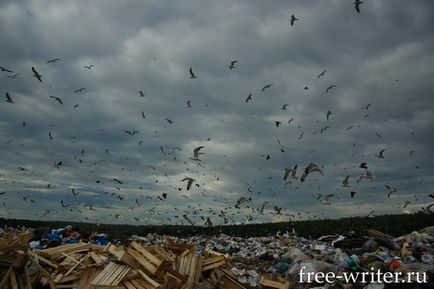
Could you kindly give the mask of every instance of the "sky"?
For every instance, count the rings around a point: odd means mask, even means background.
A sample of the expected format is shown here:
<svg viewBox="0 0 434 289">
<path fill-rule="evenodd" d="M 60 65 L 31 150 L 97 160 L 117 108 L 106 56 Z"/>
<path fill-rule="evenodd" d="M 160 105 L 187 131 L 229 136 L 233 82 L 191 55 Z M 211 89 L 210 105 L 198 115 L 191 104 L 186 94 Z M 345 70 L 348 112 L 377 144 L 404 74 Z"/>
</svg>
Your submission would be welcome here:
<svg viewBox="0 0 434 289">
<path fill-rule="evenodd" d="M 213 224 L 254 223 L 418 212 L 433 203 L 434 167 L 434 100 L 434 2 L 430 0 L 407 1 L 401 0 L 378 1 L 366 0 L 357 12 L 352 1 L 337 0 L 325 1 L 195 1 L 117 1 L 113 0 L 77 1 L 4 1 L 0 2 L 0 66 L 6 70 L 0 72 L 0 217 L 144 225 L 167 224 L 203 225 L 209 216 Z M 320 171 L 310 172 L 302 183 L 301 176 L 309 163 L 314 163 Z M 296 177 L 284 179 L 285 169 L 297 166 Z M 193 160 L 193 150 L 201 145 L 199 160 Z M 42 83 L 33 75 L 32 66 L 42 76 Z M 195 179 L 188 191 L 186 177 Z M 291 15 L 298 19 L 291 26 Z M 342 184 L 348 175 L 348 187 Z M 190 67 L 197 78 L 191 78 Z M 372 178 L 359 178 L 368 173 Z"/>
</svg>

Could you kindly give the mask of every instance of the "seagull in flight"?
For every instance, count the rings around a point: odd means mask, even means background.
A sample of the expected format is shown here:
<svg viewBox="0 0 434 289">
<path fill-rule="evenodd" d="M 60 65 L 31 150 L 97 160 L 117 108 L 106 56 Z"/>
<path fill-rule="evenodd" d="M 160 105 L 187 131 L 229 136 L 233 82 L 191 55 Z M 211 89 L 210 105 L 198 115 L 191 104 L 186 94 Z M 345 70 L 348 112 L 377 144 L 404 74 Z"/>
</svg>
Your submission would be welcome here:
<svg viewBox="0 0 434 289">
<path fill-rule="evenodd" d="M 85 65 L 84 68 L 86 68 L 90 70 L 93 66 L 94 68 L 94 65 L 92 64 L 90 65 Z"/>
<path fill-rule="evenodd" d="M 392 194 L 397 192 L 397 189 L 396 188 L 392 188 L 388 185 L 386 183 L 385 187 L 389 190 L 388 196 L 387 194 L 388 199 Z"/>
<path fill-rule="evenodd" d="M 14 79 L 20 74 L 18 73 L 12 76 L 11 75 L 5 76 L 8 78 Z"/>
<path fill-rule="evenodd" d="M 330 195 L 326 195 L 322 201 L 321 199 L 321 202 L 330 206 L 331 206 L 330 198 L 336 196 L 333 194 L 328 194 Z"/>
<path fill-rule="evenodd" d="M 350 175 L 347 175 L 343 181 L 342 182 L 342 186 L 345 187 L 350 187 L 348 183 L 349 183 L 349 179 Z"/>
<path fill-rule="evenodd" d="M 357 181 L 358 184 L 362 179 L 370 179 L 372 182 L 373 178 L 373 174 L 368 170 L 366 170 L 366 172 L 361 174 L 358 180 Z"/>
<path fill-rule="evenodd" d="M 193 157 L 190 158 L 190 159 L 198 161 L 202 161 L 199 159 L 199 155 L 204 154 L 199 151 L 203 148 L 204 148 L 204 146 L 200 146 L 196 148 L 193 151 Z"/>
<path fill-rule="evenodd" d="M 363 2 L 360 0 L 355 0 L 355 2 L 353 3 L 355 6 L 356 11 L 359 13 L 360 13 L 360 9 L 359 7 Z"/>
<path fill-rule="evenodd" d="M 285 168 L 284 181 L 286 181 L 288 177 L 295 179 L 297 179 L 296 174 L 296 172 L 298 165 L 296 165 L 292 168 Z"/>
<path fill-rule="evenodd" d="M 228 66 L 230 70 L 234 69 L 235 68 L 235 64 L 239 61 L 235 60 L 233 62 L 232 60 L 229 66 Z"/>
<path fill-rule="evenodd" d="M 384 154 L 383 156 L 385 149 L 382 149 L 377 156 L 379 158 L 384 158 Z"/>
<path fill-rule="evenodd" d="M 330 85 L 326 90 L 326 93 L 328 93 L 328 91 L 336 87 L 336 85 L 332 84 L 334 85 Z"/>
<path fill-rule="evenodd" d="M 361 108 L 361 109 L 368 110 L 369 108 L 372 104 L 373 103 L 368 103 L 366 106 L 362 107 Z"/>
<path fill-rule="evenodd" d="M 327 71 L 328 70 L 324 70 L 324 71 L 320 73 L 317 77 L 318 80 L 321 76 L 324 76 Z"/>
<path fill-rule="evenodd" d="M 265 89 L 270 88 L 272 88 L 270 87 L 274 85 L 272 84 L 268 84 L 264 86 L 261 91 L 262 93 Z"/>
<path fill-rule="evenodd" d="M 282 108 L 280 109 L 285 110 L 287 110 L 287 106 L 288 108 L 289 104 L 283 104 Z"/>
<path fill-rule="evenodd" d="M 295 21 L 298 20 L 300 20 L 293 15 L 295 14 L 292 14 L 290 19 L 290 23 L 292 27 L 293 26 Z"/>
<path fill-rule="evenodd" d="M 305 169 L 303 174 L 301 178 L 301 180 L 303 183 L 308 175 L 309 174 L 313 172 L 318 172 L 322 174 L 320 175 L 324 175 L 323 173 L 317 164 L 311 162 Z"/>
<path fill-rule="evenodd" d="M 326 114 L 326 119 L 329 120 L 329 117 L 333 114 L 329 109 Z"/>
<path fill-rule="evenodd" d="M 145 95 L 141 89 L 139 92 L 140 97 L 144 97 Z"/>
<path fill-rule="evenodd" d="M 252 100 L 252 94 L 249 94 L 245 101 L 246 104 L 249 100 Z"/>
<path fill-rule="evenodd" d="M 61 104 L 63 104 L 62 99 L 60 97 L 52 96 L 48 96 L 53 99 L 54 99 L 60 103 Z"/>
<path fill-rule="evenodd" d="M 14 72 L 10 70 L 0 66 L 0 70 L 3 72 L 7 72 L 12 73 Z"/>
<path fill-rule="evenodd" d="M 55 59 L 48 60 L 47 63 L 47 64 L 54 63 L 56 63 L 54 62 L 61 60 L 59 58 L 55 58 Z"/>
<path fill-rule="evenodd" d="M 5 97 L 6 98 L 5 101 L 13 104 L 14 102 L 10 96 L 8 92 L 6 92 Z"/>
<path fill-rule="evenodd" d="M 76 93 L 80 93 L 84 91 L 86 88 L 81 88 L 74 91 L 75 95 Z"/>
<path fill-rule="evenodd" d="M 32 70 L 34 74 L 33 76 L 39 80 L 40 82 L 44 82 L 42 80 L 42 76 L 38 73 L 34 67 L 32 67 Z"/>
<path fill-rule="evenodd" d="M 190 75 L 190 79 L 193 79 L 198 78 L 194 73 L 192 69 L 192 67 L 190 67 L 189 71 Z"/>
<path fill-rule="evenodd" d="M 188 177 L 185 178 L 181 181 L 188 181 L 187 186 L 187 190 L 190 190 L 191 186 L 195 180 L 195 179 Z"/>
</svg>

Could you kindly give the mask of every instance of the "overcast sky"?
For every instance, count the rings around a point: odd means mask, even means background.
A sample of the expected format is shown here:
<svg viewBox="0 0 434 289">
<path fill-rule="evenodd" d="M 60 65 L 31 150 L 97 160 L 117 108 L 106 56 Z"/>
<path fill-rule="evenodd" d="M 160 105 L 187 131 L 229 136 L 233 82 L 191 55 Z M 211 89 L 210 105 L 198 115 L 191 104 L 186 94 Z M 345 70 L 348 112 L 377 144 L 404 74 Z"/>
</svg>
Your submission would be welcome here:
<svg viewBox="0 0 434 289">
<path fill-rule="evenodd" d="M 406 1 L 364 1 L 358 14 L 352 1 L 194 1 L 15 1 L 0 1 L 0 67 L 14 72 L 0 71 L 0 217 L 69 220 L 109 223 L 155 224 L 195 223 L 200 226 L 209 216 L 214 224 L 277 221 L 415 212 L 432 203 L 434 179 L 434 100 L 434 2 L 430 0 Z M 317 163 L 324 175 L 313 171 L 302 183 L 299 179 L 309 162 Z M 296 166 L 298 179 L 283 179 L 285 168 Z M 358 179 L 367 170 L 359 167 L 364 161 L 374 179 Z M 192 160 L 193 149 L 203 145 L 200 161 Z M 33 77 L 32 66 L 42 77 L 42 83 Z M 234 207 L 241 196 L 252 200 Z M 196 179 L 189 191 L 185 177 Z M 292 14 L 298 19 L 292 27 L 289 20 Z M 348 174 L 348 188 L 341 183 Z M 198 78 L 190 79 L 189 67 Z M 6 102 L 6 92 L 14 103 Z"/>
</svg>

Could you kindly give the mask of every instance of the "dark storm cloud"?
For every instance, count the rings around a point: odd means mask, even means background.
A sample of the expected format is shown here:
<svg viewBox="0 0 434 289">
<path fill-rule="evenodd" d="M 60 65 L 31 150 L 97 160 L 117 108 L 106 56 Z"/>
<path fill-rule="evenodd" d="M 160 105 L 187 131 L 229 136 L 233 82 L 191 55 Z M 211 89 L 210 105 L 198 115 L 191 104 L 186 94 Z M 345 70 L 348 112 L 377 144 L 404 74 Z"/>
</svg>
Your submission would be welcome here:
<svg viewBox="0 0 434 289">
<path fill-rule="evenodd" d="M 224 221 L 221 211 L 232 221 L 275 221 L 301 218 L 330 217 L 402 212 L 404 201 L 412 201 L 406 209 L 413 213 L 428 203 L 433 184 L 432 137 L 434 118 L 432 101 L 433 53 L 433 3 L 429 1 L 408 2 L 370 1 L 363 3 L 359 15 L 350 1 L 311 2 L 301 1 L 206 1 L 131 1 L 121 4 L 114 1 L 74 2 L 32 1 L 3 1 L 0 5 L 0 65 L 20 74 L 15 79 L 7 78 L 8 72 L 0 72 L 0 82 L 3 96 L 8 91 L 15 103 L 2 102 L 0 106 L 1 190 L 1 217 L 78 220 L 123 223 L 178 223 L 185 213 L 198 224 L 204 222 L 200 217 L 211 216 L 216 224 Z M 304 168 L 311 161 L 321 166 L 325 176 L 312 172 L 303 184 L 299 179 Z M 356 182 L 363 170 L 357 166 L 366 161 L 375 179 Z M 283 181 L 284 169 L 298 164 L 297 180 Z M 190 160 L 194 147 L 204 146 L 201 162 Z M 253 198 L 238 210 L 233 207 L 241 196 Z M 32 77 L 32 65 L 43 75 L 43 84 Z M 196 180 L 190 190 L 186 190 L 185 176 Z M 321 202 L 327 194 L 334 194 L 330 206 Z M 350 175 L 350 188 L 344 188 L 341 184 L 346 175 Z M 398 189 L 389 199 L 385 184 Z M 291 13 L 300 19 L 291 27 L 288 20 Z M 190 80 L 188 71 L 191 66 L 198 79 Z M 283 215 L 274 214 L 274 206 L 283 208 Z M 238 61 L 232 71 L 227 67 L 233 59 Z M 62 97 L 62 105 L 48 96 Z M 257 212 L 266 201 L 264 215 Z M 62 59 L 54 63 L 46 64 L 52 58 Z M 350 199 L 350 189 L 359 192 Z M 376 156 L 384 148 L 384 159 Z M 253 100 L 244 103 L 250 93 Z M 286 111 L 281 109 L 283 104 L 289 104 Z M 332 113 L 327 121 L 326 114 L 329 109 Z M 61 201 L 70 206 L 62 209 Z M 80 88 L 87 88 L 79 93 L 73 93 Z M 57 169 L 54 165 L 61 161 L 62 165 Z M 266 84 L 274 85 L 261 91 Z M 72 189 L 80 193 L 73 197 Z M 83 68 L 92 63 L 92 69 Z M 326 69 L 325 76 L 317 78 Z"/>
</svg>

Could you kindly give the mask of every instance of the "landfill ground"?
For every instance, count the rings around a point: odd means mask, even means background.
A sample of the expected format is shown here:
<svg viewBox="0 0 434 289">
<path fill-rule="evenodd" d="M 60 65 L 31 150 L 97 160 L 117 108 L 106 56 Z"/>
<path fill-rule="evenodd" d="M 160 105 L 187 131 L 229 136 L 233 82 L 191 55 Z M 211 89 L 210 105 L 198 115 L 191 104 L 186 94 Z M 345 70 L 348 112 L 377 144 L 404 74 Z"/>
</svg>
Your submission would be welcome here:
<svg viewBox="0 0 434 289">
<path fill-rule="evenodd" d="M 216 288 L 225 289 L 262 288 L 266 289 L 349 288 L 379 289 L 384 288 L 434 288 L 434 225 L 398 236 L 393 236 L 372 228 L 366 230 L 362 233 L 348 232 L 344 234 L 331 234 L 313 238 L 302 236 L 295 230 L 277 232 L 260 237 L 240 237 L 223 234 L 177 237 L 152 233 L 126 236 L 122 239 L 114 238 L 103 232 L 85 233 L 77 226 L 53 227 L 46 231 L 39 229 L 12 228 L 6 226 L 0 229 L 0 288 L 25 289 L 35 288 L 138 289 L 206 289 Z M 366 272 L 397 274 L 404 276 L 390 283 L 374 283 L 357 278 L 356 282 L 345 282 L 339 278 L 327 284 L 323 279 L 312 280 L 301 274 L 302 270 L 316 274 L 354 274 Z M 410 275 L 411 271 L 419 274 Z"/>
</svg>

